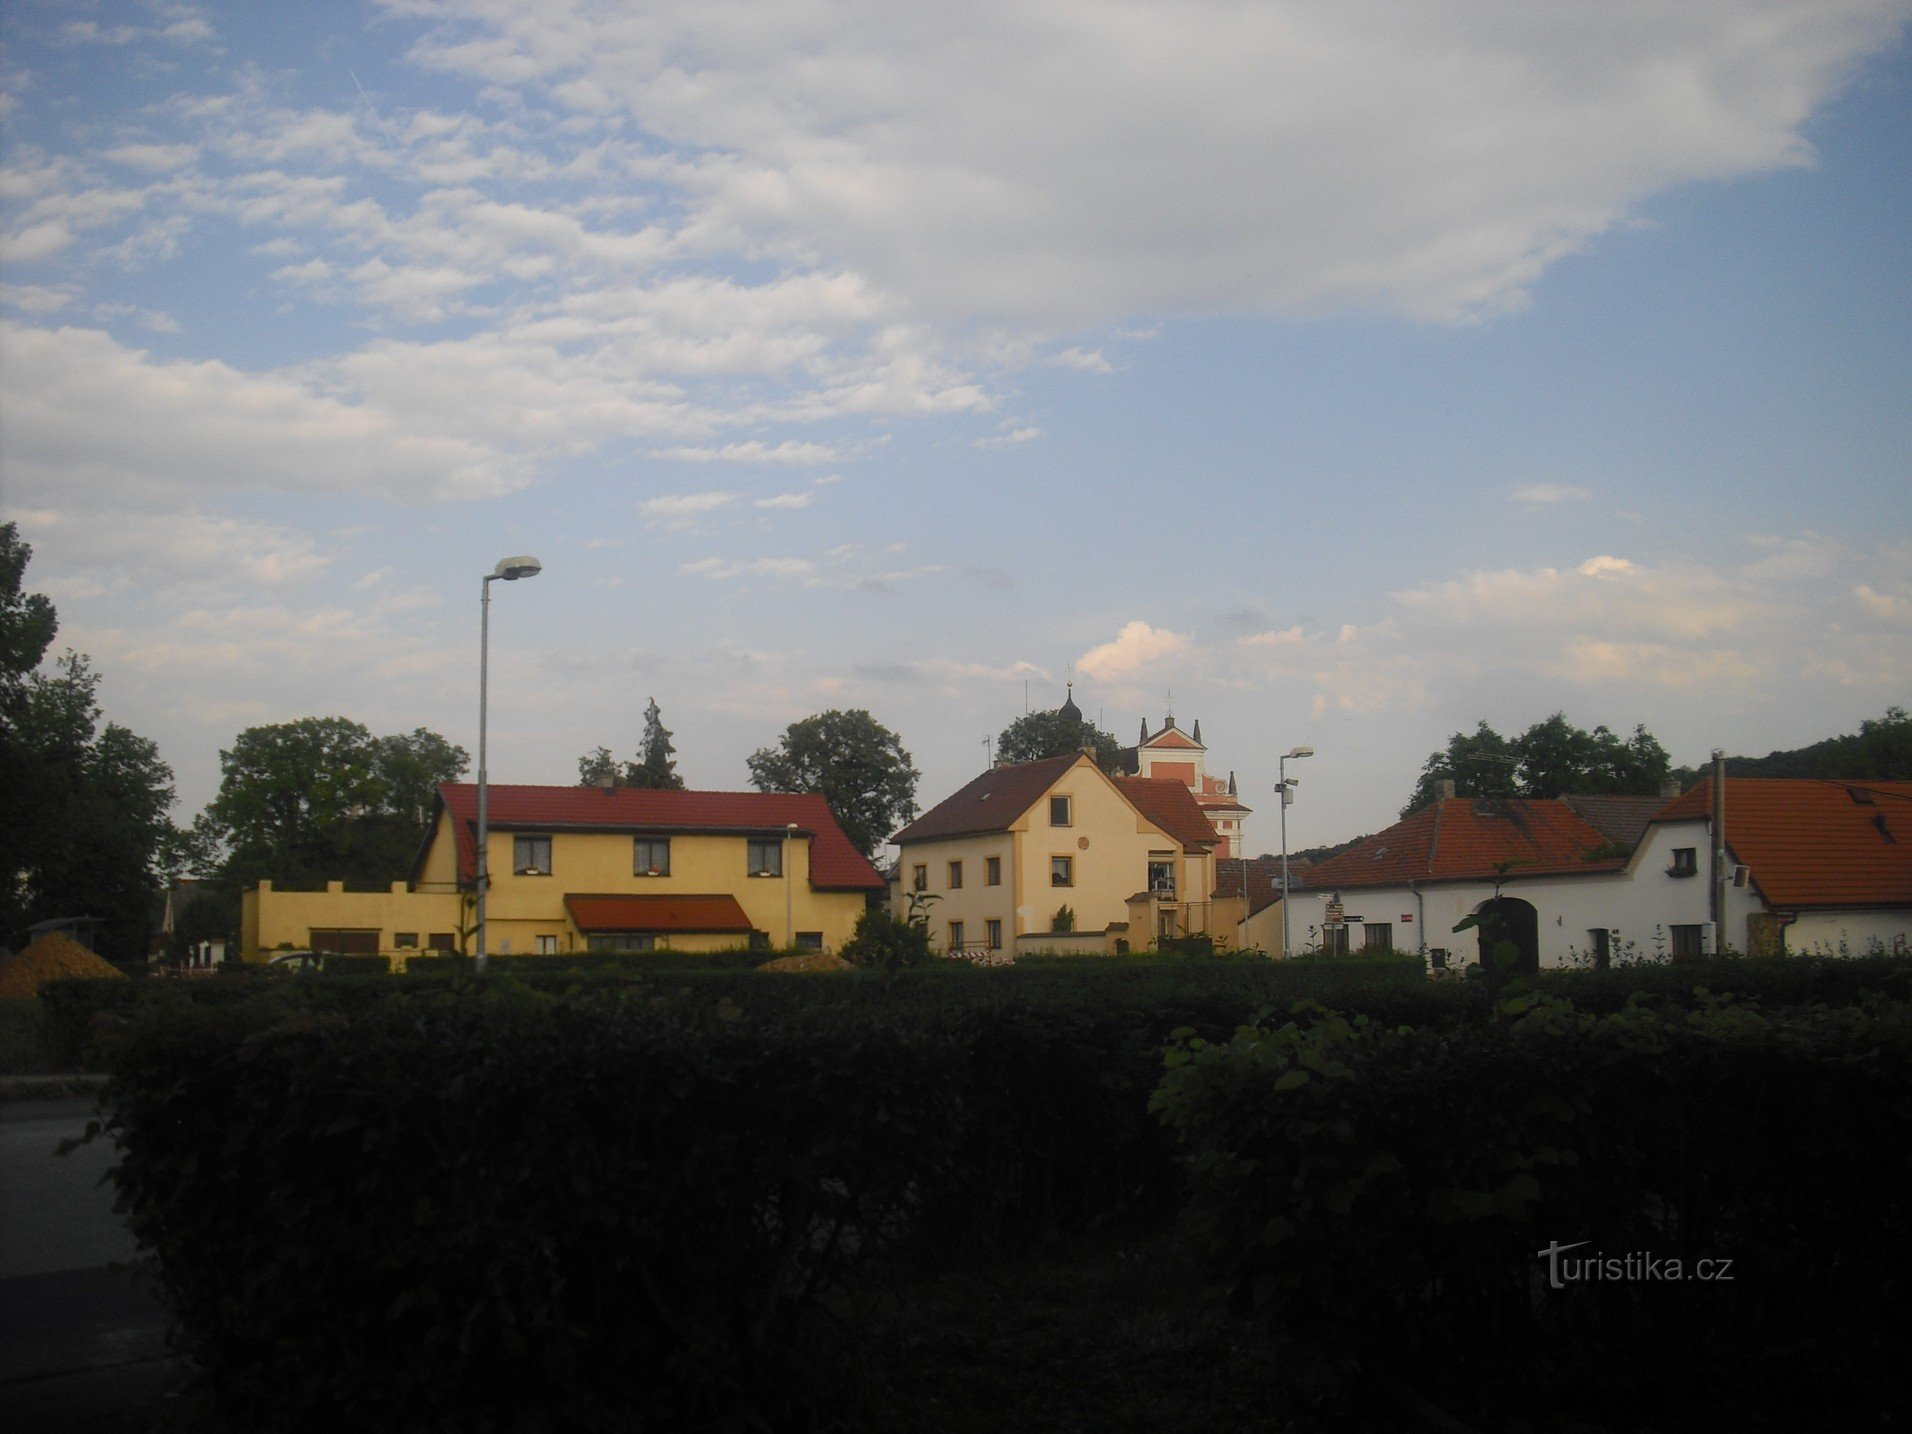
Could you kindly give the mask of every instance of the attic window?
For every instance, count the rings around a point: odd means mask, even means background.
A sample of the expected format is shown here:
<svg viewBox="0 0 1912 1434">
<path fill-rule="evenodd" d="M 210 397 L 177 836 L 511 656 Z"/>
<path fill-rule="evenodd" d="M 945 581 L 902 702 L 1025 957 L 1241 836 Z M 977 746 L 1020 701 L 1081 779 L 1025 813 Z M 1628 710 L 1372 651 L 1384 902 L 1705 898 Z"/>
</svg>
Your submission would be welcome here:
<svg viewBox="0 0 1912 1434">
<path fill-rule="evenodd" d="M 1849 798 L 1856 804 L 1870 806 L 1876 805 L 1873 795 L 1869 792 L 1855 787 L 1847 787 Z"/>
<path fill-rule="evenodd" d="M 1382 859 L 1387 855 L 1389 848 L 1385 846 L 1381 846 L 1376 848 L 1373 854 L 1372 859 L 1377 861 Z"/>
</svg>

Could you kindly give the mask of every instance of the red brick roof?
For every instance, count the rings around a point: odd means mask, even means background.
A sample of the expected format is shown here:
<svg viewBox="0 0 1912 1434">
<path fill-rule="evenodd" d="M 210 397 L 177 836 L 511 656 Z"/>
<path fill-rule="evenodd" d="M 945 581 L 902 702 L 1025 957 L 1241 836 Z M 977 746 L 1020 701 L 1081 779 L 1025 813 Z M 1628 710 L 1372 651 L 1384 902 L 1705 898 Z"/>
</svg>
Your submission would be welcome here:
<svg viewBox="0 0 1912 1434">
<path fill-rule="evenodd" d="M 1778 909 L 1871 906 L 1912 906 L 1912 782 L 1848 782 L 1805 779 L 1728 777 L 1726 788 L 1725 836 L 1734 860 L 1750 868 L 1751 878 L 1768 905 Z M 1711 816 L 1711 781 L 1696 786 L 1663 808 L 1657 821 L 1699 820 Z"/>
<path fill-rule="evenodd" d="M 659 895 L 573 894 L 565 896 L 565 907 L 580 932 L 648 932 L 749 934 L 753 926 L 735 897 L 727 894 L 669 896 Z"/>
<path fill-rule="evenodd" d="M 811 839 L 810 885 L 818 890 L 884 890 L 884 879 L 847 838 L 821 795 L 744 792 L 659 791 L 642 789 L 488 784 L 488 824 L 495 829 L 523 831 L 610 831 L 636 834 L 715 833 L 780 837 L 791 822 Z M 477 800 L 475 783 L 449 783 L 439 786 L 439 801 L 451 815 L 457 843 L 460 879 L 475 879 Z"/>
<path fill-rule="evenodd" d="M 1147 819 L 1181 843 L 1185 854 L 1199 854 L 1219 844 L 1220 836 L 1185 784 L 1173 779 L 1118 776 L 1113 779 L 1115 785 Z"/>
<path fill-rule="evenodd" d="M 994 768 L 980 775 L 897 833 L 891 840 L 897 844 L 1006 830 L 1047 792 L 1062 775 L 1083 759 L 1082 754 L 1073 754 Z"/>
<path fill-rule="evenodd" d="M 1560 800 L 1511 798 L 1452 798 L 1432 804 L 1362 843 L 1311 868 L 1306 878 L 1310 890 L 1404 885 L 1408 881 L 1495 880 L 1499 864 L 1508 863 L 1508 877 L 1619 871 L 1625 864 L 1623 855 L 1588 860 L 1587 853 L 1605 848 L 1609 839 Z"/>
</svg>

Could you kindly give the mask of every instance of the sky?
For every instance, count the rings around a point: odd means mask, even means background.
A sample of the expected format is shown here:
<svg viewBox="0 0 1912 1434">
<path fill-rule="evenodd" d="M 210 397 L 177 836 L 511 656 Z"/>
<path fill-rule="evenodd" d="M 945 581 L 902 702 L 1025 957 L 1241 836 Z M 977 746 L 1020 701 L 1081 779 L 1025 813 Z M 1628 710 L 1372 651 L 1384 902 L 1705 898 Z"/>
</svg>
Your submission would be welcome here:
<svg viewBox="0 0 1912 1434">
<path fill-rule="evenodd" d="M 816 711 L 867 707 L 912 753 L 926 809 L 984 768 L 994 733 L 1066 694 L 1126 743 L 1172 714 L 1241 785 L 1252 852 L 1277 848 L 1277 757 L 1307 744 L 1286 838 L 1297 849 L 1391 823 L 1429 753 L 1484 719 L 1510 737 L 1549 715 L 1656 735 L 1679 765 L 1810 744 L 1912 700 L 1912 5 L 1903 0 L 1257 0 L 953 0 L 932 6 L 833 0 L 381 0 L 283 5 L 6 0 L 0 19 L 0 507 L 35 550 L 26 585 L 56 601 L 65 646 L 93 657 L 107 716 L 160 744 L 187 819 L 217 792 L 220 751 L 248 726 L 338 713 L 383 734 L 430 727 L 476 752 L 481 579 L 506 555 L 538 556 L 538 578 L 491 586 L 489 770 L 493 781 L 569 783 L 597 745 L 631 755 L 654 696 L 691 787 L 746 789 L 748 755 Z"/>
</svg>

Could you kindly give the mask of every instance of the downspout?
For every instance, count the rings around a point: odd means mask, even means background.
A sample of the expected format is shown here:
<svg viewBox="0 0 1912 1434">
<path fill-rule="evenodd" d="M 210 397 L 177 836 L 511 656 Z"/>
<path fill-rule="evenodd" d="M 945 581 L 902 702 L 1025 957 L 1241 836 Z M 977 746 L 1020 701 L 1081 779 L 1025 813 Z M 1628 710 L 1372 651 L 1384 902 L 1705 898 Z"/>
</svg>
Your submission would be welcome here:
<svg viewBox="0 0 1912 1434">
<path fill-rule="evenodd" d="M 1425 937 L 1425 916 L 1423 895 L 1414 879 L 1409 879 L 1408 889 L 1416 901 L 1417 945 L 1418 951 L 1425 963 L 1428 949 Z"/>
</svg>

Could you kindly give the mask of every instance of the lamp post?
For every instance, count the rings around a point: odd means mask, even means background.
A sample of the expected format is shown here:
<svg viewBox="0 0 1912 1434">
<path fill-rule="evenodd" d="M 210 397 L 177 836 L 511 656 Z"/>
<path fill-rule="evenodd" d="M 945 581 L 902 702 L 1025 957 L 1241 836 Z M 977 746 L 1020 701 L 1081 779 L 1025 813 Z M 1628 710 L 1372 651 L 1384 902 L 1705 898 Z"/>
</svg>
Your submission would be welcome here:
<svg viewBox="0 0 1912 1434">
<path fill-rule="evenodd" d="M 782 863 L 786 894 L 786 950 L 794 950 L 794 883 L 791 861 L 791 844 L 800 831 L 798 823 L 786 823 Z"/>
<path fill-rule="evenodd" d="M 1287 760 L 1313 757 L 1314 748 L 1306 746 L 1296 746 L 1280 758 L 1278 763 L 1280 802 L 1282 909 L 1282 929 L 1281 958 L 1285 960 L 1289 954 L 1289 897 L 1290 885 L 1286 838 L 1286 808 L 1292 800 L 1292 787 L 1298 784 L 1298 778 L 1292 781 L 1285 776 L 1285 764 Z"/>
<path fill-rule="evenodd" d="M 487 967 L 487 899 L 489 880 L 488 843 L 489 838 L 487 756 L 488 650 L 489 585 L 496 580 L 514 581 L 538 575 L 542 564 L 534 557 L 521 555 L 500 559 L 493 572 L 484 577 L 481 584 L 481 647 L 477 814 L 475 969 L 481 974 Z"/>
</svg>

